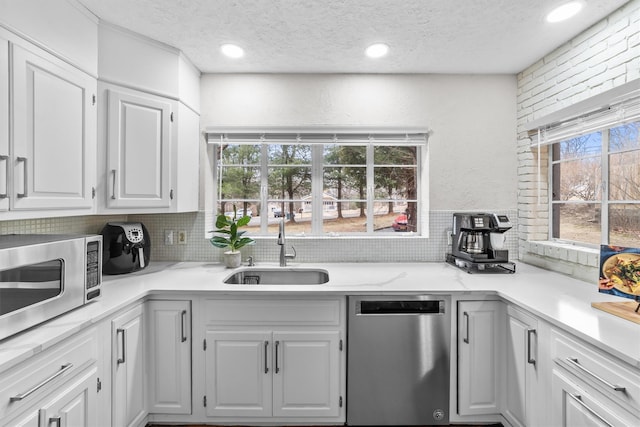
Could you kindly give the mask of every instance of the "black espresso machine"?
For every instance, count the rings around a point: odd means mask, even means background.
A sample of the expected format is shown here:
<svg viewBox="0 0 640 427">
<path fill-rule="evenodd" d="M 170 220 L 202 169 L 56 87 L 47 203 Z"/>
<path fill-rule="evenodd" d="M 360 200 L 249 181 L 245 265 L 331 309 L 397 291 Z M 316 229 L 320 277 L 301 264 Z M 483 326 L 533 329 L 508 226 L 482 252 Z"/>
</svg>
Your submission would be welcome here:
<svg viewBox="0 0 640 427">
<path fill-rule="evenodd" d="M 515 264 L 509 261 L 508 250 L 504 248 L 505 234 L 512 226 L 507 216 L 493 213 L 453 213 L 452 243 L 451 252 L 446 254 L 446 261 L 464 269 L 469 272 L 506 272 L 511 273 L 515 272 Z"/>
<path fill-rule="evenodd" d="M 105 225 L 101 232 L 103 239 L 103 274 L 111 275 L 129 273 L 143 269 L 149 264 L 151 245 L 149 234 L 146 228 L 142 223 L 130 222 L 113 222 Z"/>
</svg>

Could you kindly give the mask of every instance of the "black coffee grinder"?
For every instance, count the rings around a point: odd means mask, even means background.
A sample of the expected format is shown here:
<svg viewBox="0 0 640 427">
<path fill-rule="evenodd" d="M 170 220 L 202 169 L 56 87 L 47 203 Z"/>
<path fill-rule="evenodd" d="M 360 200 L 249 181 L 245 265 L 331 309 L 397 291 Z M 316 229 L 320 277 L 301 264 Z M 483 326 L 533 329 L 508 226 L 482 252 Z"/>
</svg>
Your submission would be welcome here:
<svg viewBox="0 0 640 427">
<path fill-rule="evenodd" d="M 446 255 L 446 261 L 465 269 L 470 272 L 474 271 L 497 272 L 515 272 L 515 264 L 509 261 L 508 250 L 504 248 L 505 232 L 513 227 L 507 216 L 487 213 L 453 213 L 452 242 L 452 251 Z"/>
</svg>

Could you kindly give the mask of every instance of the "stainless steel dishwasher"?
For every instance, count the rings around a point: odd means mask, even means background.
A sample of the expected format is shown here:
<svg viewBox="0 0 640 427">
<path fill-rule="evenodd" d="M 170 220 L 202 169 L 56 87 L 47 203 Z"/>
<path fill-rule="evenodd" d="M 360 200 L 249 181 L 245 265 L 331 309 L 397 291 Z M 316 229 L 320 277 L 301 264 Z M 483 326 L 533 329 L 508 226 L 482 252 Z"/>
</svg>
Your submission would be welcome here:
<svg viewBox="0 0 640 427">
<path fill-rule="evenodd" d="M 418 296 L 397 296 L 353 296 L 348 298 L 348 336 L 347 397 L 347 425 L 433 425 L 449 423 L 450 339 L 451 329 L 450 298 L 445 296 L 422 295 Z"/>
</svg>

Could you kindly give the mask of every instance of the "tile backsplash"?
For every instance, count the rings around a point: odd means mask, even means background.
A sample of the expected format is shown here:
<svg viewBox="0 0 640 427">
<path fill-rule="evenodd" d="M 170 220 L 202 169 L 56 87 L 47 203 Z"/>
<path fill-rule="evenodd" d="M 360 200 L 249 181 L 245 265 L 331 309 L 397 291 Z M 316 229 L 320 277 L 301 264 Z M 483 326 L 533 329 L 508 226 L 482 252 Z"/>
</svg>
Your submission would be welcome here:
<svg viewBox="0 0 640 427">
<path fill-rule="evenodd" d="M 207 261 L 218 262 L 223 251 L 212 246 L 205 237 L 205 232 L 213 229 L 213 225 L 205 226 L 205 212 L 191 212 L 176 214 L 161 214 L 66 217 L 8 221 L 0 221 L 0 234 L 25 233 L 99 233 L 106 222 L 126 221 L 143 222 L 150 233 L 152 251 L 150 260 L 165 261 Z M 447 240 L 447 231 L 451 229 L 453 211 L 430 211 L 430 238 L 406 236 L 401 237 L 400 233 L 391 236 L 358 238 L 350 237 L 323 237 L 317 238 L 288 236 L 287 244 L 295 246 L 297 253 L 296 262 L 440 262 L 444 260 L 444 254 L 448 251 Z M 274 238 L 258 238 L 255 245 L 242 248 L 243 257 L 251 256 L 258 262 L 278 262 L 279 250 Z M 495 212 L 508 215 L 514 227 L 507 232 L 506 246 L 512 259 L 517 259 L 517 210 Z M 165 229 L 174 231 L 174 245 L 164 244 Z M 186 244 L 178 244 L 178 231 L 183 231 L 186 238 Z"/>
</svg>

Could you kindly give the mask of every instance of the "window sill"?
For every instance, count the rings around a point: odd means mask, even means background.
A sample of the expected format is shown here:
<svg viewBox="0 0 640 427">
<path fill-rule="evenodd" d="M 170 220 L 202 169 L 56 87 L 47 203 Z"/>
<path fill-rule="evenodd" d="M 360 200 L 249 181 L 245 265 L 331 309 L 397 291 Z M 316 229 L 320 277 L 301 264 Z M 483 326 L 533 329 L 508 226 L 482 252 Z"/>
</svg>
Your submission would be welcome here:
<svg viewBox="0 0 640 427">
<path fill-rule="evenodd" d="M 583 280 L 596 283 L 597 279 L 599 267 L 599 249 L 576 245 L 574 244 L 550 241 L 527 241 L 520 247 L 520 259 L 526 263 L 535 265 L 550 270 L 559 272 Z"/>
</svg>

